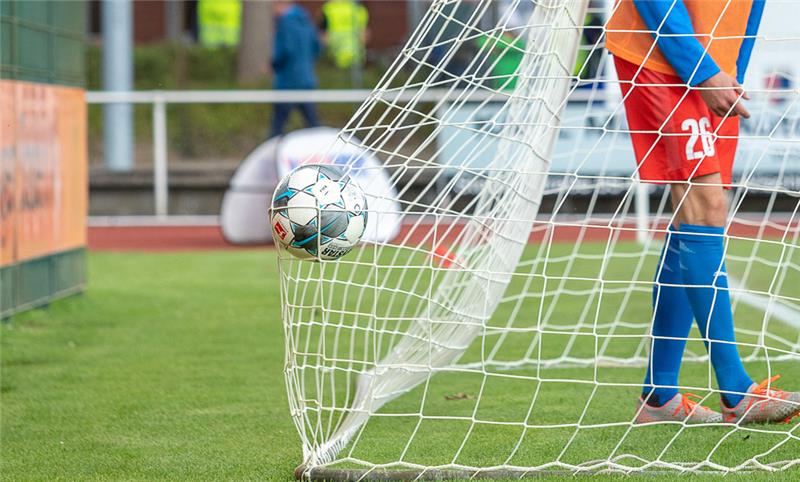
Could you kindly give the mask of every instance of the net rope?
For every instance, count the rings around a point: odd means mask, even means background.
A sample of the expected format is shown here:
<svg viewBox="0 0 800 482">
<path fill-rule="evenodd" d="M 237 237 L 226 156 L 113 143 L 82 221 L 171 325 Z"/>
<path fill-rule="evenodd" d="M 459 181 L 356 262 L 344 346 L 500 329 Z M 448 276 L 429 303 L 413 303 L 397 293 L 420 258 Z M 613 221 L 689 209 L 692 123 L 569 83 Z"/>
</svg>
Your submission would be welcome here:
<svg viewBox="0 0 800 482">
<path fill-rule="evenodd" d="M 365 244 L 339 261 L 314 263 L 279 255 L 286 349 L 286 380 L 290 410 L 302 441 L 305 467 L 364 468 L 363 478 L 383 470 L 413 470 L 420 478 L 434 470 L 507 471 L 520 474 L 542 470 L 591 471 L 694 471 L 785 470 L 800 464 L 799 424 L 694 426 L 678 423 L 637 426 L 632 422 L 651 343 L 653 271 L 672 214 L 667 189 L 637 182 L 622 98 L 610 57 L 604 50 L 604 24 L 614 5 L 576 0 L 436 0 L 377 87 L 340 134 L 340 141 L 379 158 L 395 189 L 403 228 L 390 242 Z M 768 7 L 752 58 L 770 59 L 747 85 L 752 117 L 741 129 L 725 243 L 738 345 L 749 370 L 768 376 L 783 372 L 789 385 L 800 372 L 800 263 L 796 252 L 800 238 L 800 65 L 781 61 L 781 55 L 800 47 L 800 39 L 780 3 Z M 687 346 L 680 389 L 702 394 L 704 404 L 714 406 L 719 395 L 700 333 L 694 327 Z M 381 212 L 369 211 L 370 223 L 381 223 Z M 503 68 L 508 59 L 517 59 L 514 69 Z M 352 173 L 365 168 L 351 161 Z"/>
</svg>

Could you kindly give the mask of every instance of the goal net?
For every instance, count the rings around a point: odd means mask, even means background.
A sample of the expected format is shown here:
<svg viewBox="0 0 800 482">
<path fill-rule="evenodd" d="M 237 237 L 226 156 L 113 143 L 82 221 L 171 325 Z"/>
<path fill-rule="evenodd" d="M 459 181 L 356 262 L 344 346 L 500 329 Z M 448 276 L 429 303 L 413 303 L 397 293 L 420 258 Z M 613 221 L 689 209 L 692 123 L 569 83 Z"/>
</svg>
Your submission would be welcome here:
<svg viewBox="0 0 800 482">
<path fill-rule="evenodd" d="M 796 470 L 800 462 L 800 430 L 797 423 L 780 425 L 633 423 L 652 342 L 654 273 L 672 211 L 666 186 L 639 182 L 622 97 L 611 57 L 605 50 L 606 26 L 615 4 L 574 0 L 436 0 L 386 74 L 328 151 L 356 146 L 361 155 L 334 156 L 358 180 L 365 170 L 380 169 L 388 175 L 394 189 L 385 193 L 399 210 L 369 210 L 369 224 L 401 221 L 400 234 L 384 242 L 368 242 L 338 261 L 310 263 L 280 252 L 281 297 L 286 346 L 286 380 L 290 410 L 302 441 L 304 459 L 297 476 L 348 480 L 483 477 L 513 478 L 539 472 Z M 793 24 L 793 4 L 770 1 L 765 11 L 747 77 L 751 118 L 743 121 L 729 201 L 725 248 L 738 349 L 750 374 L 757 380 L 781 373 L 786 389 L 800 390 L 800 89 L 800 36 Z M 693 326 L 684 356 L 679 389 L 700 395 L 703 404 L 717 410 L 720 396 L 701 333 Z M 365 157 L 380 159 L 379 167 L 362 161 Z"/>
</svg>

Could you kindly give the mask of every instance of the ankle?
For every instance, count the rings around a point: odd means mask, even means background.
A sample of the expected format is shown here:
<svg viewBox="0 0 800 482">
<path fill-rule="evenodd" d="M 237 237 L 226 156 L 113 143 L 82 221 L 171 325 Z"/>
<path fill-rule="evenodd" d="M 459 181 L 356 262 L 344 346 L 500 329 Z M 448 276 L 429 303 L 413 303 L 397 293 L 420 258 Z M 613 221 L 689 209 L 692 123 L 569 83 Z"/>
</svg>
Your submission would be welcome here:
<svg viewBox="0 0 800 482">
<path fill-rule="evenodd" d="M 654 408 L 659 408 L 663 406 L 673 399 L 678 394 L 677 390 L 673 391 L 665 391 L 663 392 L 659 390 L 643 390 L 641 397 L 645 404 Z"/>
</svg>

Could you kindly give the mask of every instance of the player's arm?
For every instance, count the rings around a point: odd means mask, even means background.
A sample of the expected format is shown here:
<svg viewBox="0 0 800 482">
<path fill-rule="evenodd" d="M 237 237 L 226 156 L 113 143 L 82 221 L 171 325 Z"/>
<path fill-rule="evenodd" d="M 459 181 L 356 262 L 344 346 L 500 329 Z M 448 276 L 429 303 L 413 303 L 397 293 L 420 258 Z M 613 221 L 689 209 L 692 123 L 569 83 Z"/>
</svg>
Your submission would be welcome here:
<svg viewBox="0 0 800 482">
<path fill-rule="evenodd" d="M 740 97 L 747 98 L 740 84 L 728 74 L 722 71 L 697 39 L 689 14 L 682 0 L 632 0 L 648 29 L 652 31 L 658 47 L 677 74 L 687 85 L 701 87 L 700 94 L 713 113 L 719 116 L 738 115 L 749 118 L 749 113 L 739 101 Z"/>
<path fill-rule="evenodd" d="M 652 32 L 658 46 L 666 59 L 684 82 L 691 86 L 695 86 L 718 73 L 720 69 L 695 36 L 695 32 L 688 12 L 682 0 L 632 0 L 635 6 L 648 29 Z"/>
<path fill-rule="evenodd" d="M 742 42 L 736 64 L 737 74 L 737 81 L 743 84 L 746 71 L 748 66 L 759 28 L 766 0 L 753 0 L 750 14 L 748 20 L 745 33 L 745 37 Z"/>
</svg>

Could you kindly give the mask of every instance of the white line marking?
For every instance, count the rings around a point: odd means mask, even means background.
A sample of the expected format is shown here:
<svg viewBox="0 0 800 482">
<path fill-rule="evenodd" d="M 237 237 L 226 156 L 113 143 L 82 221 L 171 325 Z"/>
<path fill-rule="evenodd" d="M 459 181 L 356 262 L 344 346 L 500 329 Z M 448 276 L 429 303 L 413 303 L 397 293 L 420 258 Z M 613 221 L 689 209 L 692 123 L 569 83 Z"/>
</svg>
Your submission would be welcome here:
<svg viewBox="0 0 800 482">
<path fill-rule="evenodd" d="M 800 310 L 797 308 L 781 300 L 773 299 L 764 295 L 747 291 L 745 286 L 732 276 L 728 274 L 729 286 L 737 291 L 731 291 L 731 296 L 737 298 L 748 305 L 768 313 L 772 317 L 776 318 L 790 326 L 795 328 L 800 329 Z"/>
<path fill-rule="evenodd" d="M 219 217 L 215 215 L 173 215 L 162 217 L 151 215 L 131 215 L 129 216 L 89 216 L 87 224 L 91 227 L 109 227 L 113 226 L 136 227 L 171 226 L 210 226 L 219 225 Z"/>
</svg>

